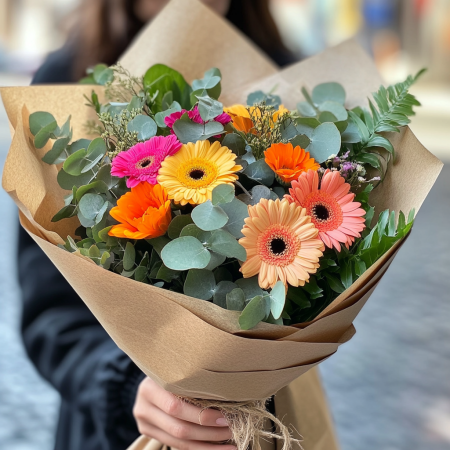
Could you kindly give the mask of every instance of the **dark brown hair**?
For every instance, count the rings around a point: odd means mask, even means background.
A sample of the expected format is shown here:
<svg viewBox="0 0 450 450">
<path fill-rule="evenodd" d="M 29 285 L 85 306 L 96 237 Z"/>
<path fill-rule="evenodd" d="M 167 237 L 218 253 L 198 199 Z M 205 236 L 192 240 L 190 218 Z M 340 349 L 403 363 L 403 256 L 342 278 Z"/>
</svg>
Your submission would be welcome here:
<svg viewBox="0 0 450 450">
<path fill-rule="evenodd" d="M 135 14 L 135 8 L 136 0 L 84 0 L 79 8 L 75 17 L 69 42 L 73 49 L 75 57 L 73 68 L 74 79 L 80 79 L 85 73 L 85 69 L 100 62 L 110 65 L 116 62 L 119 57 L 137 34 L 144 24 Z M 289 62 L 289 53 L 284 46 L 277 28 L 269 9 L 269 0 L 231 0 L 230 8 L 226 18 L 258 45 L 262 50 L 282 64 Z"/>
</svg>

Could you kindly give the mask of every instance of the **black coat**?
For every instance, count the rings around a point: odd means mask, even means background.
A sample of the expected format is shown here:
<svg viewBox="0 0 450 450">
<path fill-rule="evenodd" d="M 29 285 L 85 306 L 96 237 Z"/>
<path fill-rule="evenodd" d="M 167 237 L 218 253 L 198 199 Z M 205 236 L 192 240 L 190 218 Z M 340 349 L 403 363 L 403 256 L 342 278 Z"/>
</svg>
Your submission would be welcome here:
<svg viewBox="0 0 450 450">
<path fill-rule="evenodd" d="M 125 450 L 139 435 L 132 413 L 132 409 L 138 386 L 144 375 L 127 356 L 119 349 L 68 283 L 28 234 L 20 226 L 18 269 L 23 301 L 22 333 L 25 346 L 29 356 L 39 372 L 61 395 L 61 407 L 55 445 L 55 450 Z M 51 55 L 34 77 L 33 84 L 72 82 L 70 52 L 60 51 Z"/>
</svg>

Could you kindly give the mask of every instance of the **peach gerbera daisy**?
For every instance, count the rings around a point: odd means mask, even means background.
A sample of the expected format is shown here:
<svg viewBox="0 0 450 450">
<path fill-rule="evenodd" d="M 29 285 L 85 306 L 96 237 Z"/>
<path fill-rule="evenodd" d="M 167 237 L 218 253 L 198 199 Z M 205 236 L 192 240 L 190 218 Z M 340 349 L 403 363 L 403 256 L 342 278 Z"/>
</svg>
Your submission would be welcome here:
<svg viewBox="0 0 450 450">
<path fill-rule="evenodd" d="M 312 157 L 311 159 L 309 152 L 307 152 L 299 146 L 294 147 L 291 143 L 286 144 L 278 143 L 273 145 L 264 152 L 266 162 L 269 166 L 276 174 L 278 179 L 283 183 L 287 183 L 288 184 L 299 177 L 301 173 L 305 172 L 310 169 L 314 170 L 318 170 L 320 166 Z"/>
<path fill-rule="evenodd" d="M 317 171 L 310 170 L 301 174 L 297 181 L 292 181 L 292 187 L 289 191 L 290 195 L 285 196 L 289 202 L 297 204 L 307 209 L 307 214 L 311 216 L 312 221 L 319 231 L 319 236 L 328 248 L 334 247 L 337 251 L 341 250 L 341 242 L 348 248 L 365 228 L 365 210 L 360 208 L 361 204 L 353 201 L 355 196 L 350 190 L 350 186 L 338 171 L 331 171 L 327 168 L 319 185 L 319 176 Z"/>
<path fill-rule="evenodd" d="M 138 239 L 145 239 L 158 237 L 165 234 L 172 219 L 170 201 L 164 188 L 157 184 L 155 185 L 146 182 L 142 182 L 136 186 L 131 188 L 131 192 L 128 192 L 118 199 L 117 206 L 111 209 L 110 215 L 120 223 L 113 226 L 108 235 L 121 238 Z"/>
<path fill-rule="evenodd" d="M 222 147 L 220 143 L 216 142 L 211 145 L 209 140 L 186 144 L 173 156 L 168 157 L 162 162 L 158 177 L 158 181 L 167 191 L 170 199 L 183 205 L 189 203 L 195 205 L 200 204 L 212 198 L 212 190 L 220 184 L 231 184 L 239 178 L 236 174 L 243 167 L 235 164 L 236 155 L 226 147 Z"/>
<path fill-rule="evenodd" d="M 259 274 L 258 282 L 261 288 L 266 289 L 275 285 L 279 279 L 286 285 L 303 286 L 309 279 L 311 273 L 315 273 L 319 267 L 319 259 L 323 254 L 324 247 L 323 243 L 318 237 L 318 232 L 304 208 L 284 200 L 272 200 L 262 199 L 256 206 L 249 206 L 249 216 L 246 220 L 242 232 L 245 236 L 238 241 L 247 251 L 247 259 L 240 268 L 245 279 Z"/>
</svg>

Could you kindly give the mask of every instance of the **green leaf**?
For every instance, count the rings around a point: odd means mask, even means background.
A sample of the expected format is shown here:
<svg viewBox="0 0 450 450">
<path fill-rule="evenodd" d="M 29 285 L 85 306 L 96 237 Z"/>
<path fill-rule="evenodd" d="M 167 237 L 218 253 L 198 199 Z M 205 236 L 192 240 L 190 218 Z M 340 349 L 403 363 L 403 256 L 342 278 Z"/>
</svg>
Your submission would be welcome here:
<svg viewBox="0 0 450 450">
<path fill-rule="evenodd" d="M 85 158 L 87 154 L 87 149 L 80 149 L 68 157 L 65 161 L 63 165 L 64 170 L 70 175 L 74 176 L 78 176 L 82 174 L 82 170 L 85 164 Z"/>
<path fill-rule="evenodd" d="M 357 127 L 355 123 L 351 122 L 349 122 L 344 132 L 342 133 L 341 138 L 343 143 L 356 143 L 361 142 L 361 137 Z"/>
<path fill-rule="evenodd" d="M 327 101 L 332 101 L 344 105 L 346 97 L 345 89 L 339 83 L 333 82 L 329 82 L 327 83 L 323 83 L 315 86 L 312 92 L 312 100 L 316 105 L 320 105 Z"/>
<path fill-rule="evenodd" d="M 203 244 L 197 239 L 191 236 L 183 236 L 168 243 L 161 251 L 161 257 L 165 265 L 173 270 L 177 270 L 202 269 L 206 267 L 210 261 L 211 256 L 208 250 L 204 248 Z"/>
<path fill-rule="evenodd" d="M 168 229 L 168 235 L 170 239 L 175 239 L 179 237 L 184 227 L 192 223 L 193 223 L 193 221 L 190 214 L 188 215 L 179 215 L 174 217 L 171 222 Z"/>
<path fill-rule="evenodd" d="M 218 122 L 214 121 L 203 124 L 196 123 L 190 120 L 186 113 L 182 118 L 176 121 L 173 126 L 173 130 L 180 141 L 185 144 L 198 141 L 205 140 L 211 137 L 222 134 L 224 131 L 223 125 Z"/>
<path fill-rule="evenodd" d="M 57 122 L 55 121 L 41 128 L 35 136 L 34 140 L 34 144 L 37 149 L 40 149 L 44 147 L 52 136 L 53 132 L 57 129 Z"/>
<path fill-rule="evenodd" d="M 226 302 L 227 294 L 230 293 L 233 289 L 238 288 L 236 284 L 230 281 L 219 281 L 214 291 L 213 298 L 213 303 L 227 310 L 227 300 Z M 215 275 L 216 283 L 217 279 Z"/>
<path fill-rule="evenodd" d="M 56 222 L 65 218 L 68 218 L 73 216 L 75 212 L 77 206 L 69 204 L 61 209 L 58 213 L 55 214 L 51 220 L 52 222 Z"/>
<path fill-rule="evenodd" d="M 368 129 L 366 125 L 358 116 L 354 111 L 349 111 L 348 113 L 351 120 L 350 124 L 351 123 L 354 123 L 357 127 L 361 142 L 366 143 L 368 142 L 370 138 L 370 134 Z"/>
<path fill-rule="evenodd" d="M 211 258 L 209 264 L 204 268 L 211 271 L 215 269 L 224 263 L 226 259 L 226 256 L 210 251 Z"/>
<path fill-rule="evenodd" d="M 79 203 L 79 210 L 83 216 L 87 219 L 94 220 L 105 205 L 105 200 L 101 195 L 90 193 L 84 195 L 81 199 Z"/>
<path fill-rule="evenodd" d="M 325 276 L 328 283 L 331 289 L 335 292 L 339 294 L 343 292 L 344 292 L 345 289 L 343 285 L 339 279 L 334 276 L 330 274 L 326 273 Z"/>
<path fill-rule="evenodd" d="M 242 312 L 239 318 L 239 323 L 242 330 L 248 330 L 256 326 L 259 322 L 263 321 L 266 317 L 268 298 L 260 296 L 256 296 L 250 301 Z"/>
<path fill-rule="evenodd" d="M 165 118 L 176 112 L 181 112 L 182 109 L 180 104 L 177 102 L 173 102 L 170 106 L 170 108 L 157 113 L 155 116 L 155 120 L 158 126 L 162 128 L 167 128 L 166 124 L 165 123 Z"/>
<path fill-rule="evenodd" d="M 221 204 L 221 207 L 225 212 L 229 218 L 227 224 L 222 228 L 232 234 L 235 238 L 239 238 L 243 237 L 242 230 L 245 223 L 245 219 L 249 216 L 248 210 L 248 206 L 244 203 L 236 198 L 232 198 L 234 199 L 229 203 Z"/>
<path fill-rule="evenodd" d="M 242 136 L 238 134 L 234 133 L 228 133 L 224 138 L 222 142 L 222 146 L 229 148 L 234 153 L 239 156 L 242 156 L 246 154 L 246 143 Z"/>
<path fill-rule="evenodd" d="M 74 186 L 79 187 L 90 183 L 90 181 L 96 176 L 90 172 L 85 173 L 78 176 L 73 176 L 64 171 L 62 168 L 58 173 L 57 178 L 58 183 L 63 189 L 67 190 L 71 190 Z"/>
<path fill-rule="evenodd" d="M 297 103 L 297 109 L 301 116 L 306 117 L 316 117 L 317 112 L 316 111 L 314 107 L 309 103 L 305 101 L 304 101 Z"/>
<path fill-rule="evenodd" d="M 143 266 L 140 266 L 136 268 L 134 275 L 135 280 L 139 282 L 144 282 L 142 281 L 146 280 L 148 273 L 148 268 Z"/>
<path fill-rule="evenodd" d="M 198 109 L 201 117 L 204 122 L 207 122 L 214 119 L 214 118 L 223 113 L 223 104 L 215 100 L 208 96 L 199 96 L 198 99 L 199 100 Z"/>
<path fill-rule="evenodd" d="M 236 284 L 244 291 L 246 300 L 249 300 L 257 296 L 261 296 L 265 295 L 265 291 L 260 288 L 258 281 L 258 275 L 250 278 L 243 278 L 236 280 Z"/>
<path fill-rule="evenodd" d="M 161 255 L 163 248 L 171 241 L 165 236 L 160 236 L 160 237 L 149 239 L 147 241 L 153 248 L 158 255 L 161 256 Z"/>
<path fill-rule="evenodd" d="M 56 120 L 53 115 L 47 112 L 38 111 L 30 114 L 29 119 L 29 127 L 31 132 L 33 136 L 36 136 L 41 130 L 49 125 L 53 125 L 54 122 L 56 127 Z"/>
<path fill-rule="evenodd" d="M 230 291 L 226 296 L 226 309 L 236 311 L 243 311 L 245 307 L 245 295 L 243 290 L 239 288 L 236 288 Z"/>
<path fill-rule="evenodd" d="M 328 159 L 333 155 L 338 155 L 341 145 L 341 136 L 336 126 L 332 123 L 323 123 L 316 128 L 315 128 L 311 136 L 311 142 L 308 148 L 310 154 L 318 163 L 322 163 Z"/>
<path fill-rule="evenodd" d="M 221 82 L 221 71 L 217 68 L 213 68 L 204 73 L 204 79 L 198 80 L 193 80 L 192 86 L 194 90 L 205 89 L 205 90 L 214 88 L 216 86 Z"/>
<path fill-rule="evenodd" d="M 353 282 L 352 275 L 352 266 L 350 261 L 347 261 L 340 269 L 341 283 L 342 281 L 343 286 L 347 289 L 351 286 Z"/>
<path fill-rule="evenodd" d="M 300 134 L 296 136 L 289 141 L 293 146 L 294 148 L 298 146 L 303 149 L 306 149 L 310 144 L 311 140 L 307 136 L 303 134 Z"/>
<path fill-rule="evenodd" d="M 260 159 L 253 163 L 247 166 L 248 167 L 244 170 L 244 174 L 250 178 L 263 184 L 267 186 L 271 186 L 273 184 L 275 177 L 274 173 L 267 164 L 264 159 Z"/>
<path fill-rule="evenodd" d="M 123 266 L 126 271 L 131 271 L 134 267 L 135 265 L 136 253 L 134 245 L 130 242 L 127 242 L 123 258 Z"/>
<path fill-rule="evenodd" d="M 185 236 L 190 236 L 194 237 L 204 244 L 206 244 L 211 236 L 213 234 L 209 231 L 205 231 L 201 230 L 198 226 L 192 223 L 188 225 L 183 228 L 180 234 L 180 237 Z"/>
<path fill-rule="evenodd" d="M 138 133 L 137 137 L 139 141 L 145 141 L 156 135 L 157 131 L 157 125 L 153 119 L 146 115 L 138 115 L 127 124 L 127 130 L 130 132 L 136 132 Z"/>
<path fill-rule="evenodd" d="M 99 181 L 104 182 L 108 189 L 109 190 L 116 186 L 121 178 L 115 177 L 114 178 L 111 174 L 111 164 L 105 164 L 100 167 L 100 168 L 96 176 L 96 181 Z"/>
<path fill-rule="evenodd" d="M 107 67 L 107 66 L 103 64 L 99 64 L 95 66 L 93 73 L 93 77 L 96 83 L 100 85 L 105 85 L 109 82 L 112 82 L 114 79 L 114 74 L 113 70 Z"/>
<path fill-rule="evenodd" d="M 156 274 L 155 278 L 158 279 L 162 280 L 168 283 L 172 282 L 171 281 L 180 277 L 180 271 L 173 270 L 167 267 L 163 264 L 162 263 Z"/>
<path fill-rule="evenodd" d="M 390 141 L 383 137 L 378 135 L 373 135 L 369 140 L 366 145 L 366 147 L 380 147 L 385 149 L 390 152 L 393 156 L 395 152 L 394 148 L 390 142 Z"/>
<path fill-rule="evenodd" d="M 45 163 L 50 164 L 58 164 L 64 161 L 66 157 L 65 150 L 71 138 L 61 138 L 54 141 L 52 149 L 44 155 L 42 159 Z M 63 159 L 60 158 L 63 154 Z"/>
<path fill-rule="evenodd" d="M 188 273 L 185 281 L 183 290 L 184 294 L 192 297 L 204 300 L 210 300 L 213 296 L 216 286 L 214 275 L 212 271 L 199 269 L 191 269 Z"/>
<path fill-rule="evenodd" d="M 355 260 L 355 272 L 357 276 L 358 277 L 362 276 L 366 270 L 366 266 L 364 262 L 361 259 L 357 258 Z"/>
<path fill-rule="evenodd" d="M 391 237 L 395 236 L 396 232 L 395 212 L 396 211 L 391 211 L 389 216 L 388 229 L 388 236 Z"/>
<path fill-rule="evenodd" d="M 195 224 L 201 229 L 205 231 L 209 231 L 216 230 L 223 227 L 228 221 L 228 216 L 220 206 L 214 206 L 210 200 L 209 200 L 195 207 L 192 212 L 192 219 Z M 233 237 L 234 241 L 236 239 Z"/>
<path fill-rule="evenodd" d="M 87 193 L 92 191 L 99 194 L 104 194 L 108 192 L 108 188 L 106 184 L 102 181 L 95 181 L 86 185 L 82 186 L 77 189 L 75 198 L 77 202 L 79 202 L 83 196 Z"/>
<path fill-rule="evenodd" d="M 280 318 L 283 311 L 285 305 L 286 295 L 286 290 L 282 281 L 278 281 L 272 289 L 270 293 L 270 304 L 271 312 L 275 320 Z"/>
<path fill-rule="evenodd" d="M 327 112 L 331 113 L 335 117 L 337 121 L 345 121 L 348 119 L 348 115 L 347 111 L 343 105 L 343 104 L 339 103 L 335 101 L 326 101 L 322 103 L 321 103 L 318 108 L 320 112 Z"/>
<path fill-rule="evenodd" d="M 246 251 L 238 242 L 235 237 L 226 231 L 220 229 L 213 231 L 211 236 L 207 244 L 208 248 L 215 252 L 225 256 L 229 258 L 235 258 L 243 262 L 246 260 L 247 256 Z"/>
<path fill-rule="evenodd" d="M 235 197 L 235 190 L 234 185 L 226 184 L 222 184 L 215 187 L 212 192 L 212 204 L 215 206 L 223 204 L 230 203 Z"/>
</svg>

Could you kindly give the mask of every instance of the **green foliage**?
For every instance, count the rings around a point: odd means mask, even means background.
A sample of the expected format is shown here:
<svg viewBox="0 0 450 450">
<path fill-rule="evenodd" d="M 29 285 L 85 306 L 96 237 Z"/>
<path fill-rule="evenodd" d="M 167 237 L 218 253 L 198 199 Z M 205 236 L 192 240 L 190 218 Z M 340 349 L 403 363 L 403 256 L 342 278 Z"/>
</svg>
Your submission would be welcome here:
<svg viewBox="0 0 450 450">
<path fill-rule="evenodd" d="M 244 170 L 244 174 L 250 178 L 267 186 L 271 186 L 273 184 L 275 176 L 274 173 L 267 164 L 264 159 L 260 159 L 253 163 L 248 165 L 246 169 Z"/>
<path fill-rule="evenodd" d="M 130 132 L 137 132 L 137 139 L 140 141 L 145 141 L 156 135 L 157 131 L 157 125 L 155 121 L 147 115 L 139 114 L 130 121 L 127 125 L 127 130 Z"/>
<path fill-rule="evenodd" d="M 313 130 L 310 139 L 310 144 L 307 148 L 311 155 L 317 162 L 322 163 L 327 160 L 333 155 L 337 155 L 339 153 L 341 145 L 341 138 L 340 133 L 335 124 L 331 122 L 325 122 L 327 123 L 322 123 Z"/>
<path fill-rule="evenodd" d="M 206 267 L 210 261 L 211 257 L 209 252 L 198 239 L 191 236 L 183 236 L 168 243 L 161 251 L 161 258 L 166 266 L 174 270 L 182 271 L 196 268 L 198 269 L 202 269 Z"/>
<path fill-rule="evenodd" d="M 213 99 L 217 100 L 221 93 L 221 80 L 222 76 L 220 70 L 216 68 L 213 68 L 204 73 L 204 79 L 198 80 L 194 80 L 192 84 L 193 94 L 191 97 L 191 104 L 195 105 L 197 96 L 206 94 Z"/>
<path fill-rule="evenodd" d="M 191 269 L 188 273 L 184 285 L 184 293 L 189 296 L 204 300 L 209 300 L 213 297 L 216 286 L 215 278 L 212 271 L 203 269 Z"/>
<path fill-rule="evenodd" d="M 173 124 L 173 129 L 180 142 L 185 144 L 192 142 L 202 141 L 217 135 L 224 133 L 224 128 L 221 123 L 214 121 L 203 124 L 196 123 L 190 119 L 186 113 L 178 120 Z"/>
<path fill-rule="evenodd" d="M 215 187 L 212 192 L 212 204 L 215 206 L 232 202 L 235 197 L 235 189 L 233 185 L 226 184 L 222 184 Z"/>
<path fill-rule="evenodd" d="M 214 206 L 210 200 L 207 201 L 195 207 L 192 213 L 192 219 L 197 226 L 204 231 L 209 231 L 216 230 L 223 227 L 228 221 L 228 216 L 220 206 Z"/>
<path fill-rule="evenodd" d="M 260 296 L 260 295 L 253 298 L 246 306 L 239 317 L 239 323 L 242 330 L 248 330 L 256 326 L 259 322 L 263 321 L 269 317 L 270 309 L 270 302 L 267 296 Z"/>
<path fill-rule="evenodd" d="M 273 108 L 274 109 L 278 109 L 281 104 L 281 99 L 278 95 L 274 95 L 270 93 L 265 93 L 262 91 L 255 91 L 257 92 L 250 93 L 247 98 L 247 105 L 250 106 L 264 104 Z"/>
</svg>

